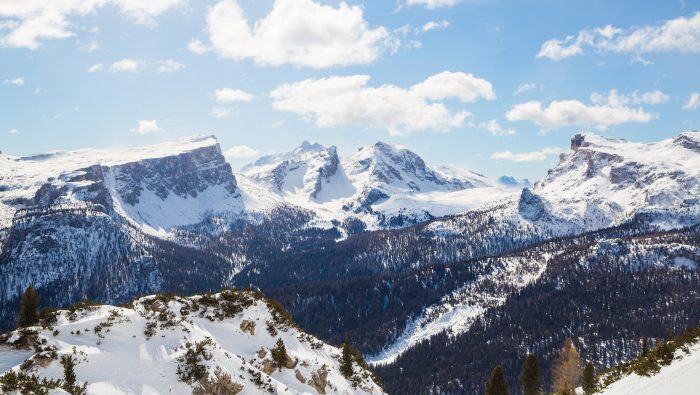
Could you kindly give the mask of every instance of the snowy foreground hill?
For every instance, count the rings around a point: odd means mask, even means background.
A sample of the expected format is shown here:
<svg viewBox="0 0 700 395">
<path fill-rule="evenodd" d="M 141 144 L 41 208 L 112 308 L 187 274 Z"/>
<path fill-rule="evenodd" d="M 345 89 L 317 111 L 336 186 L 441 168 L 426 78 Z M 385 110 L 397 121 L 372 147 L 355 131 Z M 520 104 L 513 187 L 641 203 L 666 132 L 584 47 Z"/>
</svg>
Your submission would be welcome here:
<svg viewBox="0 0 700 395">
<path fill-rule="evenodd" d="M 354 375 L 347 379 L 340 372 L 341 351 L 299 330 L 284 311 L 273 302 L 266 301 L 257 294 L 245 291 L 224 291 L 220 293 L 186 297 L 147 296 L 139 299 L 127 308 L 103 305 L 85 306 L 57 312 L 54 322 L 44 327 L 37 326 L 11 332 L 0 336 L 0 372 L 14 371 L 51 379 L 64 379 L 64 372 L 59 356 L 72 355 L 78 384 L 86 383 L 89 394 L 289 394 L 383 394 L 382 389 L 373 382 L 371 373 L 361 366 L 363 362 L 356 358 L 353 368 Z M 282 367 L 275 366 L 271 352 L 279 338 L 284 342 L 288 358 Z"/>
<path fill-rule="evenodd" d="M 598 392 L 603 395 L 658 395 L 662 394 L 685 395 L 694 395 L 699 393 L 700 383 L 700 332 L 700 326 L 688 331 L 681 336 L 662 345 L 658 345 L 645 355 L 621 365 L 602 375 L 602 389 Z"/>
</svg>

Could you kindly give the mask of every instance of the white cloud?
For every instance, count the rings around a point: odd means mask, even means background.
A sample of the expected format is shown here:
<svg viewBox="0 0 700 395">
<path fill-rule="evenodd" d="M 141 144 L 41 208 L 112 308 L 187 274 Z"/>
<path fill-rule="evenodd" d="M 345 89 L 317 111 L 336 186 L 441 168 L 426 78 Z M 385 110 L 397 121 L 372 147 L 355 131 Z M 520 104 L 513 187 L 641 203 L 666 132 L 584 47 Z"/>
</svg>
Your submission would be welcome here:
<svg viewBox="0 0 700 395">
<path fill-rule="evenodd" d="M 184 4 L 186 0 L 61 0 L 50 1 L 42 0 L 5 0 L 0 3 L 0 47 L 8 47 L 38 49 L 44 39 L 62 39 L 76 35 L 71 29 L 71 18 L 95 13 L 98 9 L 110 6 L 116 7 L 117 10 L 139 24 L 154 25 L 156 17 L 174 7 Z"/>
<path fill-rule="evenodd" d="M 5 84 L 8 84 L 18 86 L 23 86 L 25 83 L 23 77 L 16 77 L 18 78 L 10 79 L 6 79 L 2 82 Z"/>
<path fill-rule="evenodd" d="M 548 147 L 539 151 L 520 153 L 513 153 L 511 150 L 496 152 L 491 155 L 491 159 L 498 160 L 507 160 L 515 162 L 525 162 L 542 161 L 547 160 L 547 158 L 554 155 L 559 155 L 567 150 L 555 147 Z"/>
<path fill-rule="evenodd" d="M 145 65 L 145 62 L 137 60 L 131 59 L 122 59 L 111 64 L 108 69 L 111 72 L 126 72 L 137 73 L 143 69 Z"/>
<path fill-rule="evenodd" d="M 148 134 L 163 131 L 162 127 L 159 127 L 156 120 L 140 120 L 137 127 L 134 129 L 132 129 L 132 132 L 140 134 Z"/>
<path fill-rule="evenodd" d="M 207 26 L 211 49 L 221 57 L 239 60 L 250 59 L 261 65 L 279 66 L 285 64 L 317 68 L 371 63 L 392 45 L 389 33 L 385 27 L 370 28 L 363 15 L 363 9 L 359 6 L 350 6 L 344 2 L 340 2 L 337 7 L 317 3 L 312 0 L 276 0 L 269 14 L 251 24 L 237 0 L 223 0 L 208 9 Z M 195 40 L 187 46 L 194 52 L 201 53 L 206 51 L 207 46 Z"/>
<path fill-rule="evenodd" d="M 95 64 L 88 69 L 88 73 L 92 73 L 102 71 L 107 71 L 113 73 L 125 72 L 136 73 L 149 69 L 155 70 L 159 74 L 175 72 L 184 69 L 185 65 L 176 61 L 171 59 L 167 59 L 151 62 L 143 60 L 127 59 L 124 59 L 114 62 L 108 66 L 100 63 Z"/>
<path fill-rule="evenodd" d="M 624 106 L 630 104 L 649 104 L 651 105 L 662 104 L 668 101 L 671 98 L 660 90 L 645 92 L 634 91 L 631 95 L 622 94 L 613 89 L 607 95 L 596 92 L 592 93 L 590 99 L 593 104 L 603 104 L 611 106 Z"/>
<path fill-rule="evenodd" d="M 495 119 L 489 120 L 491 121 L 480 123 L 479 126 L 480 128 L 484 129 L 494 136 L 515 135 L 516 131 L 511 128 L 505 128 Z"/>
<path fill-rule="evenodd" d="M 238 102 L 239 101 L 248 102 L 254 99 L 252 95 L 242 90 L 225 87 L 218 89 L 214 92 L 214 96 L 217 102 L 224 103 Z"/>
<path fill-rule="evenodd" d="M 452 6 L 460 2 L 462 0 L 406 0 L 406 4 L 410 6 L 416 5 L 423 6 L 429 9 L 434 9 L 442 7 L 447 7 Z"/>
<path fill-rule="evenodd" d="M 684 110 L 695 111 L 699 106 L 700 108 L 700 93 L 696 92 L 692 92 L 687 101 L 684 105 L 683 108 Z"/>
<path fill-rule="evenodd" d="M 260 154 L 260 150 L 252 148 L 246 145 L 240 145 L 238 146 L 234 146 L 224 151 L 224 156 L 228 158 L 245 158 L 254 157 Z"/>
<path fill-rule="evenodd" d="M 586 47 L 602 53 L 632 54 L 634 60 L 646 63 L 641 54 L 661 52 L 700 53 L 700 12 L 696 12 L 692 17 L 681 17 L 669 20 L 660 25 L 635 27 L 628 29 L 623 29 L 609 25 L 601 28 L 587 29 L 562 39 L 552 39 L 547 41 L 542 45 L 537 57 L 558 60 L 583 54 Z"/>
<path fill-rule="evenodd" d="M 386 84 L 376 87 L 367 86 L 371 77 L 367 75 L 337 76 L 319 79 L 309 79 L 294 83 L 281 85 L 270 94 L 273 99 L 273 107 L 278 110 L 291 112 L 301 115 L 309 122 L 314 122 L 319 127 L 360 126 L 385 129 L 392 135 L 400 135 L 418 131 L 429 130 L 442 132 L 462 126 L 470 115 L 467 111 L 452 112 L 441 102 L 436 101 L 454 97 L 469 102 L 481 98 L 491 99 L 495 97 L 489 82 L 474 77 L 470 74 L 445 72 L 430 77 L 423 82 L 406 89 L 394 85 Z"/>
<path fill-rule="evenodd" d="M 657 118 L 658 114 L 648 113 L 642 107 L 633 108 L 618 100 L 617 96 L 597 97 L 595 93 L 592 97 L 593 105 L 588 105 L 576 100 L 567 100 L 553 101 L 545 108 L 540 101 L 532 101 L 515 105 L 506 113 L 506 119 L 512 122 L 526 120 L 537 124 L 544 130 L 554 129 L 565 126 L 592 126 L 603 128 L 609 126 L 632 122 L 645 123 Z"/>
<path fill-rule="evenodd" d="M 12 129 L 11 129 L 7 132 L 10 134 L 19 134 L 19 133 L 18 129 L 14 128 Z"/>
<path fill-rule="evenodd" d="M 430 21 L 423 25 L 422 30 L 423 32 L 427 32 L 431 30 L 438 29 L 444 29 L 448 27 L 449 27 L 449 23 L 447 20 L 443 20 L 438 22 L 434 21 Z"/>
<path fill-rule="evenodd" d="M 516 96 L 533 90 L 536 88 L 536 84 L 532 83 L 526 83 L 519 85 L 515 92 L 514 91 L 513 96 Z"/>
<path fill-rule="evenodd" d="M 429 77 L 424 82 L 414 85 L 410 90 L 418 95 L 427 99 L 436 100 L 442 100 L 453 97 L 461 100 L 465 102 L 472 102 L 480 98 L 490 100 L 494 100 L 496 96 L 491 83 L 484 79 L 478 78 L 471 74 L 460 72 L 454 72 L 444 71 L 440 73 Z"/>
<path fill-rule="evenodd" d="M 214 107 L 210 112 L 211 116 L 215 118 L 224 118 L 229 116 L 231 111 L 232 110 L 228 108 L 224 108 Z"/>
<path fill-rule="evenodd" d="M 158 62 L 157 71 L 159 73 L 169 73 L 173 72 L 178 71 L 185 68 L 185 65 L 171 59 L 166 59 Z"/>
<path fill-rule="evenodd" d="M 99 63 L 91 66 L 88 70 L 89 73 L 93 73 L 96 72 L 101 71 L 104 69 L 104 65 Z"/>
<path fill-rule="evenodd" d="M 210 51 L 212 49 L 211 48 L 207 46 L 200 40 L 199 40 L 194 39 L 189 41 L 187 46 L 189 51 L 193 53 L 201 55 L 206 53 Z"/>
</svg>

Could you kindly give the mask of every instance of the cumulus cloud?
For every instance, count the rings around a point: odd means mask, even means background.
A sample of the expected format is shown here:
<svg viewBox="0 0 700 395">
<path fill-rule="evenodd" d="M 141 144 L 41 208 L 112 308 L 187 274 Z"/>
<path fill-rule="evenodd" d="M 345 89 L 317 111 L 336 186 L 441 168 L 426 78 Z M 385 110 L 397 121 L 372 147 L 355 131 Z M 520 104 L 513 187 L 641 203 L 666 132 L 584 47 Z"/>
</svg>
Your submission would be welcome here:
<svg viewBox="0 0 700 395">
<path fill-rule="evenodd" d="M 501 125 L 496 119 L 492 119 L 491 121 L 485 122 L 479 124 L 479 127 L 487 131 L 494 136 L 515 135 L 516 131 L 511 128 L 506 128 Z"/>
<path fill-rule="evenodd" d="M 515 92 L 514 91 L 513 96 L 515 96 L 534 90 L 537 86 L 533 83 L 527 83 L 519 85 Z"/>
<path fill-rule="evenodd" d="M 206 53 L 210 51 L 211 49 L 202 42 L 201 40 L 194 39 L 189 41 L 187 47 L 190 52 L 201 55 Z"/>
<path fill-rule="evenodd" d="M 422 26 L 422 31 L 425 32 L 436 29 L 444 29 L 448 27 L 449 27 L 449 22 L 445 20 L 444 20 L 436 22 L 437 21 L 430 21 L 426 23 Z"/>
<path fill-rule="evenodd" d="M 452 6 L 460 2 L 462 0 L 406 0 L 406 4 L 410 6 L 419 5 L 417 6 L 422 6 L 429 9 L 434 9 L 442 7 L 447 7 Z"/>
<path fill-rule="evenodd" d="M 602 53 L 632 54 L 634 60 L 647 63 L 640 55 L 649 53 L 660 52 L 700 53 L 700 12 L 696 12 L 692 17 L 681 17 L 669 20 L 660 25 L 650 26 L 643 26 L 624 29 L 608 25 L 604 27 L 584 30 L 563 39 L 551 39 L 543 43 L 536 57 L 558 60 L 583 54 L 586 47 Z"/>
<path fill-rule="evenodd" d="M 244 91 L 227 87 L 222 88 L 218 89 L 214 92 L 214 96 L 217 102 L 224 103 L 238 102 L 239 101 L 248 102 L 254 99 L 252 95 Z"/>
<path fill-rule="evenodd" d="M 170 59 L 166 59 L 164 60 L 158 61 L 157 66 L 157 72 L 162 74 L 165 73 L 169 73 L 181 70 L 185 68 L 185 65 L 174 60 Z"/>
<path fill-rule="evenodd" d="M 134 129 L 132 129 L 132 132 L 140 134 L 148 134 L 163 131 L 162 127 L 159 127 L 156 120 L 140 120 L 137 127 Z"/>
<path fill-rule="evenodd" d="M 700 108 L 700 93 L 696 92 L 691 93 L 691 94 L 686 102 L 683 107 L 684 110 L 693 111 L 695 111 L 699 106 Z"/>
<path fill-rule="evenodd" d="M 495 95 L 489 82 L 465 73 L 444 72 L 430 77 L 424 81 L 407 89 L 393 85 L 387 84 L 377 87 L 367 86 L 370 79 L 368 75 L 337 76 L 319 79 L 309 79 L 294 83 L 281 85 L 270 93 L 273 100 L 273 107 L 278 110 L 292 112 L 300 115 L 310 122 L 315 122 L 318 127 L 361 126 L 385 129 L 392 135 L 401 135 L 413 132 L 427 130 L 442 132 L 461 126 L 470 115 L 467 111 L 451 112 L 440 100 L 455 98 L 465 102 L 471 102 L 478 98 L 493 99 Z"/>
<path fill-rule="evenodd" d="M 126 72 L 133 73 L 138 73 L 151 68 L 160 74 L 176 72 L 185 68 L 185 65 L 174 60 L 170 59 L 166 59 L 153 62 L 143 60 L 127 59 L 123 59 L 106 66 L 101 63 L 93 64 L 88 70 L 89 73 L 93 73 L 103 71 L 114 73 Z"/>
<path fill-rule="evenodd" d="M 18 77 L 16 78 L 10 79 L 6 79 L 2 82 L 5 84 L 8 84 L 18 86 L 22 86 L 26 83 L 25 82 L 23 77 Z"/>
<path fill-rule="evenodd" d="M 206 32 L 208 32 L 210 43 L 206 45 L 195 39 L 188 44 L 188 48 L 195 53 L 204 53 L 210 49 L 223 58 L 230 58 L 238 60 L 249 59 L 260 65 L 279 66 L 285 64 L 315 68 L 323 68 L 371 63 L 393 44 L 387 29 L 383 27 L 370 28 L 363 15 L 363 9 L 359 6 L 350 6 L 344 2 L 340 2 L 337 7 L 317 3 L 312 0 L 276 0 L 269 14 L 251 24 L 237 0 L 223 0 L 208 9 Z"/>
<path fill-rule="evenodd" d="M 260 154 L 260 150 L 252 148 L 246 145 L 237 145 L 239 146 L 234 146 L 224 151 L 224 156 L 228 158 L 246 158 L 258 156 Z"/>
<path fill-rule="evenodd" d="M 132 59 L 122 59 L 111 64 L 108 69 L 111 72 L 126 72 L 137 73 L 142 70 L 145 66 L 145 62 Z"/>
<path fill-rule="evenodd" d="M 596 92 L 592 93 L 590 99 L 593 104 L 605 104 L 611 106 L 622 106 L 630 104 L 648 104 L 653 105 L 666 103 L 671 98 L 660 90 L 645 92 L 636 91 L 628 95 L 619 93 L 617 90 L 610 90 L 607 95 Z"/>
<path fill-rule="evenodd" d="M 457 98 L 465 102 L 472 102 L 480 98 L 490 100 L 494 100 L 496 96 L 491 83 L 484 79 L 478 78 L 469 73 L 445 71 L 429 77 L 424 82 L 414 85 L 411 89 L 411 91 L 422 97 L 433 100 L 443 100 L 452 97 Z"/>
<path fill-rule="evenodd" d="M 147 25 L 155 25 L 155 17 L 174 7 L 184 4 L 187 0 L 66 0 L 56 1 L 34 0 L 7 0 L 0 3 L 0 47 L 9 47 L 35 49 L 39 48 L 43 40 L 50 39 L 62 39 L 76 35 L 71 29 L 71 18 L 93 14 L 101 8 L 109 6 L 115 7 L 121 13 L 126 15 L 136 23 Z"/>
<path fill-rule="evenodd" d="M 539 151 L 519 153 L 513 153 L 511 150 L 496 152 L 491 155 L 491 159 L 498 160 L 507 160 L 515 162 L 525 162 L 542 161 L 546 160 L 551 156 L 566 152 L 564 149 L 555 147 L 548 147 Z"/>
<path fill-rule="evenodd" d="M 514 105 L 506 114 L 506 119 L 512 122 L 526 120 L 538 125 L 544 130 L 554 129 L 565 126 L 593 126 L 601 128 L 632 122 L 645 123 L 658 118 L 657 114 L 647 112 L 641 107 L 635 108 L 628 106 L 629 98 L 623 95 L 619 95 L 612 91 L 610 95 L 606 96 L 594 93 L 591 98 L 593 103 L 589 105 L 577 100 L 568 100 L 552 101 L 545 107 L 540 101 L 531 101 Z"/>
</svg>

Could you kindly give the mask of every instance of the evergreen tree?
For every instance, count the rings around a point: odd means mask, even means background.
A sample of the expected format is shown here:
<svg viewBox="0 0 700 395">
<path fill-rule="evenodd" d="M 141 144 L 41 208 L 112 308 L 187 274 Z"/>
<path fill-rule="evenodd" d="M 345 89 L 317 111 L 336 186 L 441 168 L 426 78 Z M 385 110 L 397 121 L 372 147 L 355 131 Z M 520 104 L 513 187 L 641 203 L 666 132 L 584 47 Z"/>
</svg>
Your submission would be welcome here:
<svg viewBox="0 0 700 395">
<path fill-rule="evenodd" d="M 589 395 L 593 394 L 596 390 L 597 385 L 595 376 L 594 372 L 594 368 L 593 363 L 589 361 L 583 371 L 582 378 L 582 387 L 584 394 Z"/>
<path fill-rule="evenodd" d="M 342 346 L 342 353 L 340 370 L 343 375 L 347 378 L 353 377 L 353 353 L 349 342 L 346 338 Z"/>
<path fill-rule="evenodd" d="M 76 376 L 74 368 L 75 368 L 75 361 L 71 355 L 62 355 L 60 361 L 61 365 L 63 366 L 64 374 L 64 383 L 66 388 L 72 388 L 76 386 Z"/>
<path fill-rule="evenodd" d="M 552 392 L 559 393 L 563 390 L 570 392 L 572 388 L 576 388 L 579 383 L 581 375 L 580 357 L 573 342 L 570 338 L 566 338 L 561 348 L 558 356 L 554 362 L 552 370 Z"/>
<path fill-rule="evenodd" d="M 648 353 L 649 352 L 648 339 L 646 336 L 644 336 L 642 342 L 642 350 L 641 354 L 642 356 L 646 356 Z"/>
<path fill-rule="evenodd" d="M 286 347 L 284 343 L 281 338 L 278 338 L 275 346 L 271 351 L 272 357 L 275 364 L 278 368 L 280 372 L 285 365 L 286 365 L 288 358 Z"/>
<path fill-rule="evenodd" d="M 541 374 L 538 359 L 534 354 L 529 354 L 526 358 L 523 367 L 520 379 L 521 387 L 523 395 L 539 395 L 541 391 Z"/>
<path fill-rule="evenodd" d="M 16 321 L 17 327 L 22 328 L 35 325 L 38 321 L 38 311 L 40 300 L 40 296 L 32 286 L 29 286 L 22 295 L 20 306 Z"/>
<path fill-rule="evenodd" d="M 485 395 L 509 395 L 508 386 L 502 369 L 500 364 L 494 368 L 488 381 L 486 385 L 485 391 Z"/>
</svg>

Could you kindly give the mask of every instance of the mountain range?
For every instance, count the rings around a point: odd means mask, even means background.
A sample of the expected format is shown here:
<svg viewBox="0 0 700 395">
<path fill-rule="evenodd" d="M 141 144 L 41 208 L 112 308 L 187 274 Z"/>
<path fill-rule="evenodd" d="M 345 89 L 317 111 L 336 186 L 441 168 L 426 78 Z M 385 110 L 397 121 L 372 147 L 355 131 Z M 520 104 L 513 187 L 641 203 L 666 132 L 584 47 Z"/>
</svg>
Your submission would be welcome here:
<svg viewBox="0 0 700 395">
<path fill-rule="evenodd" d="M 692 304 L 700 302 L 698 268 L 700 260 L 700 132 L 692 131 L 656 143 L 638 143 L 586 133 L 572 137 L 571 149 L 547 175 L 535 183 L 506 176 L 492 179 L 471 171 L 429 164 L 409 149 L 381 142 L 341 157 L 336 148 L 305 142 L 289 152 L 265 156 L 234 173 L 213 136 L 199 136 L 149 147 L 114 150 L 61 151 L 26 157 L 0 156 L 0 318 L 5 330 L 11 326 L 22 290 L 35 285 L 47 306 L 66 306 L 81 299 L 120 304 L 140 295 L 166 291 L 190 294 L 230 287 L 255 288 L 283 303 L 302 327 L 325 341 L 338 344 L 347 338 L 375 363 L 389 393 L 471 393 L 483 391 L 484 376 L 500 361 L 511 372 L 510 383 L 515 384 L 521 354 L 536 349 L 548 365 L 565 335 L 585 339 L 580 351 L 601 367 L 611 367 L 635 354 L 643 337 L 678 333 L 700 319 Z M 488 349 L 496 341 L 501 351 Z"/>
</svg>

